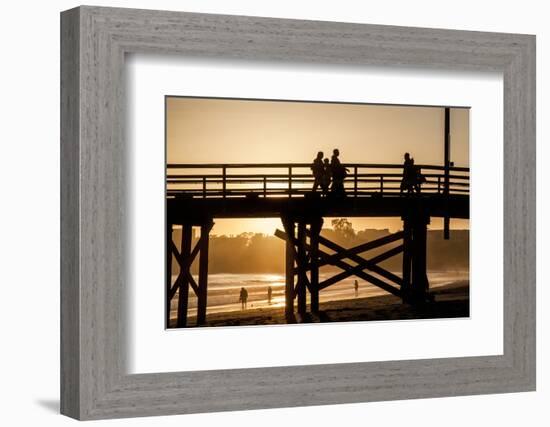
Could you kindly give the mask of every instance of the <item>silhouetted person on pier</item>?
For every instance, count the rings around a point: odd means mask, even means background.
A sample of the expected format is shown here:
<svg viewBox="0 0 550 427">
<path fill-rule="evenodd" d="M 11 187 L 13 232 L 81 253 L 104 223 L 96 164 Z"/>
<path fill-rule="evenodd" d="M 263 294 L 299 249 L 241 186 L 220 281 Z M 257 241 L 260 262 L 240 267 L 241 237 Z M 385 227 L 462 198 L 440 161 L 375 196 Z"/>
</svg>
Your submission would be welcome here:
<svg viewBox="0 0 550 427">
<path fill-rule="evenodd" d="M 415 187 L 415 175 L 416 173 L 414 165 L 414 159 L 410 157 L 410 155 L 408 152 L 404 154 L 403 174 L 400 188 L 400 196 L 405 190 L 409 194 L 413 194 Z"/>
<path fill-rule="evenodd" d="M 316 157 L 313 161 L 311 168 L 314 179 L 314 182 L 312 190 L 315 193 L 317 189 L 322 184 L 322 180 L 324 172 L 323 160 L 324 152 L 318 152 Z"/>
<path fill-rule="evenodd" d="M 247 293 L 247 291 L 243 286 L 240 291 L 239 302 L 241 302 L 241 309 L 243 310 L 247 308 L 248 291 Z"/>
<path fill-rule="evenodd" d="M 321 185 L 322 191 L 324 196 L 327 196 L 329 191 L 330 184 L 332 179 L 332 173 L 330 163 L 328 158 L 324 158 L 323 169 L 323 175 L 321 181 Z"/>
<path fill-rule="evenodd" d="M 272 288 L 270 285 L 268 288 L 267 294 L 268 304 L 271 304 L 272 296 Z"/>
<path fill-rule="evenodd" d="M 355 297 L 358 297 L 358 293 L 359 287 L 357 279 L 354 280 L 354 285 Z"/>
<path fill-rule="evenodd" d="M 333 154 L 331 158 L 331 162 L 332 184 L 331 190 L 334 195 L 341 196 L 345 196 L 344 181 L 347 175 L 348 170 L 341 163 L 339 159 L 339 154 L 340 154 L 338 149 L 334 149 Z"/>
<path fill-rule="evenodd" d="M 426 180 L 426 179 L 421 172 L 421 170 L 419 166 L 414 165 L 414 158 L 412 167 L 413 171 L 413 185 L 415 190 L 417 194 L 420 194 L 421 190 L 421 184 L 427 181 Z"/>
</svg>

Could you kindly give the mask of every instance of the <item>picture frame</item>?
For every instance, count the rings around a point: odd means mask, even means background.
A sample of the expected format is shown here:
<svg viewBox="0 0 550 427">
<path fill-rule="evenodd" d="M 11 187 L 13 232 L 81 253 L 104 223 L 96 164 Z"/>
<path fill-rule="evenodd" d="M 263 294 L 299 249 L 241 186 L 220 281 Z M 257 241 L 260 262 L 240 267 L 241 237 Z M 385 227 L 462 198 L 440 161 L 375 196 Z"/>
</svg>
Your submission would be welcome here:
<svg viewBox="0 0 550 427">
<path fill-rule="evenodd" d="M 531 35 L 477 32 L 358 24 L 81 6 L 61 13 L 61 413 L 80 420 L 208 412 L 527 391 L 536 390 L 535 327 L 535 37 Z M 503 236 L 504 258 L 503 355 L 467 357 L 184 372 L 133 374 L 126 373 L 126 335 L 124 295 L 128 270 L 124 222 L 127 161 L 125 157 L 124 62 L 127 53 L 173 54 L 200 57 L 273 60 L 350 66 L 373 65 L 438 69 L 496 71 L 504 74 L 504 219 Z"/>
</svg>

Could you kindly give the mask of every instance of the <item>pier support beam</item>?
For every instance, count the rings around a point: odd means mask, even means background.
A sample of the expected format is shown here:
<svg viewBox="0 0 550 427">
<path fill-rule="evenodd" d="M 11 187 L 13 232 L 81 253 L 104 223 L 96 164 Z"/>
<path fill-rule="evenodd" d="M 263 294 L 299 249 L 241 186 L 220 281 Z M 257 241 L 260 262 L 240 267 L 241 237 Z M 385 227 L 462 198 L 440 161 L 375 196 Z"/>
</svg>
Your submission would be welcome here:
<svg viewBox="0 0 550 427">
<path fill-rule="evenodd" d="M 310 235 L 310 281 L 311 285 L 310 294 L 310 309 L 313 314 L 319 314 L 319 237 L 322 225 L 322 219 L 320 219 L 311 223 L 309 237 Z"/>
<path fill-rule="evenodd" d="M 282 220 L 285 230 L 284 237 L 286 241 L 286 261 L 285 312 L 287 320 L 294 321 L 294 298 L 297 298 L 297 312 L 303 321 L 307 312 L 307 291 L 310 291 L 310 312 L 319 313 L 319 236 L 323 221 L 321 217 L 310 218 L 290 217 L 284 216 Z"/>
<path fill-rule="evenodd" d="M 172 237 L 173 227 L 171 223 L 167 223 L 166 238 L 166 277 L 165 300 L 166 305 L 165 308 L 165 328 L 168 328 L 170 325 L 171 299 L 169 296 L 172 286 L 172 262 L 173 258 L 172 249 Z"/>
<path fill-rule="evenodd" d="M 402 293 L 404 302 L 417 303 L 421 303 L 426 301 L 428 296 L 429 286 L 427 275 L 427 225 L 430 221 L 429 215 L 425 210 L 420 200 L 408 207 L 406 214 L 402 215 L 404 232 L 403 241 L 403 276 Z"/>
<path fill-rule="evenodd" d="M 427 260 L 426 256 L 427 246 L 427 220 L 420 219 L 414 224 L 413 237 L 413 251 L 414 255 L 412 263 L 412 269 L 413 299 L 416 301 L 424 301 L 426 298 L 428 293 L 429 287 L 427 275 Z"/>
<path fill-rule="evenodd" d="M 198 299 L 197 312 L 197 325 L 204 325 L 206 322 L 207 296 L 208 261 L 209 243 L 209 233 L 212 227 L 212 224 L 201 224 L 201 234 L 199 242 L 198 242 L 200 254 L 199 265 Z"/>
<path fill-rule="evenodd" d="M 176 327 L 182 328 L 187 326 L 187 320 L 189 285 L 189 278 L 187 274 L 180 274 L 177 281 L 179 284 L 177 318 Z M 192 234 L 192 226 L 187 224 L 182 225 L 181 247 L 180 254 L 182 259 L 185 260 L 189 258 L 191 254 Z M 186 267 L 190 269 L 190 264 Z M 184 268 L 180 264 L 180 268 Z"/>
<path fill-rule="evenodd" d="M 177 295 L 177 309 L 176 328 L 182 328 L 188 326 L 188 314 L 189 288 L 191 287 L 197 297 L 197 325 L 202 325 L 206 323 L 208 264 L 209 234 L 213 224 L 212 219 L 206 219 L 198 223 L 182 223 L 181 245 L 179 251 L 173 240 L 173 224 L 167 228 L 167 271 L 170 275 L 166 283 L 167 290 L 166 301 L 166 324 L 170 327 L 170 307 L 172 299 Z M 171 269 L 173 256 L 179 266 L 179 273 L 175 283 L 171 284 Z M 191 273 L 193 262 L 199 255 L 199 278 L 197 283 Z M 201 231 L 200 237 L 191 251 L 193 236 L 193 226 L 199 226 Z"/>
<path fill-rule="evenodd" d="M 403 244 L 402 267 L 402 281 L 401 290 L 404 297 L 410 294 L 411 290 L 411 265 L 412 243 L 412 227 L 410 219 L 405 217 L 403 220 Z"/>
<path fill-rule="evenodd" d="M 305 280 L 305 274 L 298 274 L 298 286 L 296 287 L 297 301 L 297 310 L 300 315 L 304 316 L 307 310 L 307 304 L 306 300 L 307 296 L 307 290 Z M 303 222 L 299 222 L 298 225 L 297 249 L 298 261 L 305 261 L 307 256 L 305 245 L 306 245 L 306 224 Z M 303 262 L 298 263 L 303 265 Z M 299 269 L 302 266 L 298 265 Z"/>
<path fill-rule="evenodd" d="M 295 229 L 294 222 L 282 220 L 288 237 L 286 241 L 285 252 L 285 314 L 287 321 L 291 321 L 294 316 L 294 290 L 295 284 L 294 279 L 295 277 L 294 272 L 295 262 L 294 257 L 293 242 L 295 238 Z"/>
</svg>

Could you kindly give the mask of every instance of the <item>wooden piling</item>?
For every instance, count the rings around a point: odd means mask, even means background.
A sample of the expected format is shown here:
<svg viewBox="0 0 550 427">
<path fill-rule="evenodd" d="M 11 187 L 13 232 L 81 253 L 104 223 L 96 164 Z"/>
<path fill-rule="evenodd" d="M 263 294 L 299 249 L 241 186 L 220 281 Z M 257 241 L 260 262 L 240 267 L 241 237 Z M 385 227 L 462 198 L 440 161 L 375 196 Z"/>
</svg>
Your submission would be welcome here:
<svg viewBox="0 0 550 427">
<path fill-rule="evenodd" d="M 412 260 L 412 285 L 413 297 L 415 301 L 420 302 L 425 301 L 428 290 L 427 267 L 427 227 L 428 219 L 422 216 L 415 218 L 413 233 L 413 242 L 412 240 L 414 256 Z"/>
<path fill-rule="evenodd" d="M 402 284 L 401 289 L 404 299 L 406 299 L 411 289 L 411 267 L 412 235 L 411 222 L 409 218 L 403 218 L 403 243 L 402 266 Z"/>
<path fill-rule="evenodd" d="M 171 241 L 172 243 L 172 224 L 168 223 L 167 225 L 166 240 L 166 278 L 165 301 L 166 304 L 165 309 L 165 328 L 168 328 L 170 325 L 170 320 L 171 300 L 170 296 L 172 284 L 172 260 L 173 258 Z"/>
<path fill-rule="evenodd" d="M 206 322 L 207 298 L 208 261 L 209 245 L 209 233 L 211 228 L 211 224 L 202 224 L 200 233 L 200 247 L 199 270 L 198 292 L 197 315 L 197 325 L 204 325 Z"/>
<path fill-rule="evenodd" d="M 322 218 L 321 220 L 312 222 L 310 229 L 310 264 L 311 262 L 310 279 L 311 286 L 310 293 L 310 309 L 312 313 L 317 314 L 319 311 L 319 235 L 322 225 Z"/>
<path fill-rule="evenodd" d="M 303 276 L 305 273 L 301 274 L 298 274 L 297 299 L 297 310 L 299 314 L 303 315 L 306 313 L 306 309 L 307 303 L 306 304 L 307 291 L 306 284 Z M 306 251 L 306 223 L 302 221 L 298 223 L 298 238 L 297 236 L 298 244 L 298 258 L 301 260 L 305 260 L 307 256 Z"/>
<path fill-rule="evenodd" d="M 187 276 L 184 276 L 180 283 L 179 290 L 178 303 L 177 328 L 187 327 L 187 311 L 188 305 L 189 283 Z M 191 253 L 192 235 L 192 225 L 183 224 L 182 228 L 181 249 L 180 253 L 183 260 L 188 259 Z"/>
<path fill-rule="evenodd" d="M 294 270 L 295 264 L 294 257 L 293 242 L 295 235 L 294 221 L 283 220 L 283 224 L 287 235 L 285 257 L 286 262 L 285 275 L 285 314 L 287 319 L 290 319 L 294 317 L 294 276 L 295 278 Z"/>
</svg>

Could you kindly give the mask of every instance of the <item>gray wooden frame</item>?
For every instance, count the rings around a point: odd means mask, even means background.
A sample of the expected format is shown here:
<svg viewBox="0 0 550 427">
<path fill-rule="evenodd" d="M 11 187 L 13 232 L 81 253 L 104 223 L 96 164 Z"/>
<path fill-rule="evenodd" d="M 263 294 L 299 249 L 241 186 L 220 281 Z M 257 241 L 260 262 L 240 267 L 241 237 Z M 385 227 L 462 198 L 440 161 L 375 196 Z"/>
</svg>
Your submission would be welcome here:
<svg viewBox="0 0 550 427">
<path fill-rule="evenodd" d="M 61 413 L 80 419 L 93 419 L 205 412 L 492 393 L 535 390 L 535 37 L 530 35 L 504 34 L 250 17 L 91 7 L 84 6 L 61 13 Z M 265 368 L 128 375 L 125 370 L 125 280 L 127 276 L 125 212 L 126 164 L 124 130 L 124 57 L 129 52 L 164 53 L 209 57 L 292 61 L 298 63 L 324 63 L 356 66 L 365 64 L 424 67 L 455 70 L 490 70 L 504 73 L 504 325 L 504 355 L 492 356 Z"/>
</svg>

